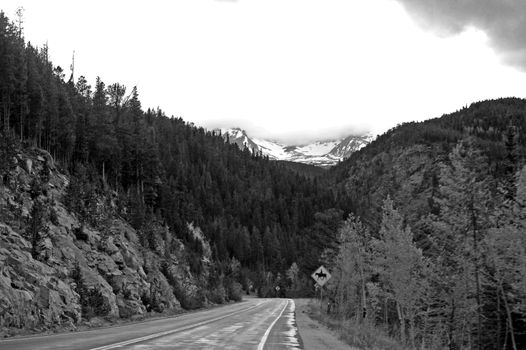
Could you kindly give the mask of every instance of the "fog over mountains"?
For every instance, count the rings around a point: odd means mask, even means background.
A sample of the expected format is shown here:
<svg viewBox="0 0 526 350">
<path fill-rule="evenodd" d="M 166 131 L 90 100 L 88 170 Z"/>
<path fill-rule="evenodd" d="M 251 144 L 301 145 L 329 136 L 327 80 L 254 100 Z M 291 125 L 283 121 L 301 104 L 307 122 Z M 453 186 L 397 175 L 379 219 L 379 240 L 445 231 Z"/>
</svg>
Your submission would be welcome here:
<svg viewBox="0 0 526 350">
<path fill-rule="evenodd" d="M 371 142 L 373 137 L 370 135 L 350 135 L 346 137 L 337 139 L 321 141 L 316 141 L 308 144 L 298 145 L 287 145 L 275 141 L 262 139 L 249 136 L 246 131 L 240 128 L 235 127 L 233 128 L 227 128 L 215 129 L 214 132 L 221 134 L 224 139 L 236 144 L 242 149 L 246 147 L 253 152 L 260 152 L 271 159 L 278 160 L 283 160 L 314 165 L 322 167 L 330 167 L 347 158 L 354 152 Z"/>
</svg>

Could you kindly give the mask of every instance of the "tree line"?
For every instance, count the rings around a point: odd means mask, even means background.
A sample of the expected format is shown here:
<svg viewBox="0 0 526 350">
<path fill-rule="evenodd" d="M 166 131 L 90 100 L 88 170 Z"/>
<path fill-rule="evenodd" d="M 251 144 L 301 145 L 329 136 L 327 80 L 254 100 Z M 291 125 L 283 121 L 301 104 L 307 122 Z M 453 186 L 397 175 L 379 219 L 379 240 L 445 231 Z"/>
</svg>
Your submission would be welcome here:
<svg viewBox="0 0 526 350">
<path fill-rule="evenodd" d="M 72 176 L 66 200 L 69 208 L 79 214 L 85 225 L 103 228 L 108 215 L 118 215 L 128 220 L 139 232 L 147 247 L 154 248 L 157 240 L 166 236 L 162 231 L 167 228 L 169 234 L 182 240 L 189 248 L 188 259 L 194 273 L 200 273 L 203 261 L 202 246 L 189 231 L 188 223 L 201 228 L 210 243 L 214 261 L 218 262 L 219 274 L 223 274 L 234 258 L 241 263 L 242 271 L 238 279 L 247 289 L 250 284 L 260 289 L 277 283 L 294 262 L 305 272 L 317 265 L 320 252 L 335 241 L 335 232 L 328 229 L 333 220 L 339 221 L 343 215 L 344 199 L 331 191 L 318 179 L 292 171 L 285 165 L 226 143 L 221 136 L 175 117 L 169 117 L 160 109 L 143 109 L 137 87 L 130 89 L 119 83 L 106 84 L 99 76 L 92 87 L 84 76 L 67 76 L 62 68 L 50 63 L 47 44 L 40 49 L 25 41 L 22 28 L 0 12 L 0 131 L 5 144 L 1 149 L 7 161 L 15 143 L 47 150 L 61 169 Z M 306 293 L 310 293 L 311 285 L 306 284 Z M 102 205 L 111 202 L 116 205 Z"/>
<path fill-rule="evenodd" d="M 482 102 L 447 116 L 422 123 L 404 124 L 387 132 L 365 149 L 352 156 L 349 161 L 333 171 L 332 175 L 338 177 L 351 198 L 352 214 L 339 228 L 339 248 L 324 252 L 325 261 L 333 270 L 333 280 L 329 288 L 336 307 L 336 316 L 346 321 L 349 329 L 379 329 L 399 340 L 401 348 L 440 349 L 523 349 L 526 345 L 526 206 L 523 126 L 526 121 L 526 102 L 518 98 Z"/>
</svg>

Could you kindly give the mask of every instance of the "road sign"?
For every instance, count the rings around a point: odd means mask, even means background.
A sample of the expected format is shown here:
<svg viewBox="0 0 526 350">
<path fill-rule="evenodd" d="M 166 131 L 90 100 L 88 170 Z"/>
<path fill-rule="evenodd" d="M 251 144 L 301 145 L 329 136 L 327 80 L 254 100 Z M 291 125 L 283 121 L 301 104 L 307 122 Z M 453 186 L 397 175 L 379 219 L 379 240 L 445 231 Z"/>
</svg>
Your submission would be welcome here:
<svg viewBox="0 0 526 350">
<path fill-rule="evenodd" d="M 279 292 L 280 288 L 281 287 L 277 286 L 276 285 L 275 290 Z"/>
<path fill-rule="evenodd" d="M 324 266 L 320 266 L 311 276 L 317 283 L 321 287 L 331 278 L 331 274 L 329 272 Z"/>
</svg>

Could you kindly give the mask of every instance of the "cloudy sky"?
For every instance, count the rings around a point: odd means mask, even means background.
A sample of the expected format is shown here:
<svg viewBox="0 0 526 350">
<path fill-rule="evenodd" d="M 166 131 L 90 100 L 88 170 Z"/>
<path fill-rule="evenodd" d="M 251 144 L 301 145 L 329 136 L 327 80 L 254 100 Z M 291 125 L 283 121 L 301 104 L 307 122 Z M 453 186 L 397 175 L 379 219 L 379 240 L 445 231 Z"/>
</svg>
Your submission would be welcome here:
<svg viewBox="0 0 526 350">
<path fill-rule="evenodd" d="M 48 41 L 53 63 L 69 69 L 73 49 L 76 53 L 76 75 L 85 75 L 92 85 L 98 75 L 107 83 L 121 82 L 130 88 L 137 84 L 144 108 L 159 106 L 167 113 L 209 128 L 239 126 L 255 136 L 273 139 L 292 144 L 368 131 L 379 133 L 406 121 L 427 119 L 454 111 L 479 100 L 509 96 L 526 97 L 526 0 L 210 0 L 140 1 L 2 0 L 0 7 L 12 19 L 18 6 L 25 7 L 25 38 L 38 46 Z"/>
</svg>

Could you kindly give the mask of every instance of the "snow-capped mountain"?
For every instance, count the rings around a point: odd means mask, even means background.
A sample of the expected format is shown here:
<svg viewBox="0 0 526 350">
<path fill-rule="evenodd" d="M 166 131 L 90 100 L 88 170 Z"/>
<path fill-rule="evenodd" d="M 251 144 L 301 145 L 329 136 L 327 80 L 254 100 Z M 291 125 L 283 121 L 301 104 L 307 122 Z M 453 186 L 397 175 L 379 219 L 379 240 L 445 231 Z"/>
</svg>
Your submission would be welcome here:
<svg viewBox="0 0 526 350">
<path fill-rule="evenodd" d="M 318 141 L 304 145 L 287 145 L 273 141 L 250 137 L 245 130 L 238 128 L 222 128 L 213 131 L 221 134 L 224 139 L 236 144 L 242 149 L 246 147 L 253 152 L 260 152 L 276 160 L 283 160 L 315 165 L 323 167 L 330 167 L 347 158 L 354 152 L 361 148 L 370 142 L 372 138 L 370 135 L 363 135 L 359 136 L 351 135 L 341 139 L 322 141 Z"/>
<path fill-rule="evenodd" d="M 344 159 L 348 158 L 351 154 L 363 147 L 372 141 L 372 135 L 363 135 L 359 136 L 351 135 L 346 137 L 339 141 L 339 142 L 329 153 L 334 156 L 339 158 Z"/>
</svg>

